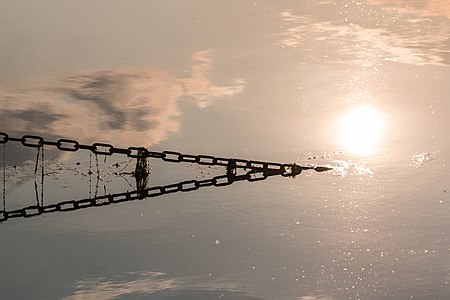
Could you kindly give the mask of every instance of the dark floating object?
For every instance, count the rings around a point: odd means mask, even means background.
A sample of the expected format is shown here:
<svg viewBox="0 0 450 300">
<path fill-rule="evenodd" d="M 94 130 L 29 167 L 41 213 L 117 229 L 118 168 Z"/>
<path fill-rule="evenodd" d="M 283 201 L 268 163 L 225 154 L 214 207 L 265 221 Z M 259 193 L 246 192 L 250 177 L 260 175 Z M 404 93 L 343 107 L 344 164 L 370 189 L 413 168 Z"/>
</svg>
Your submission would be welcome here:
<svg viewBox="0 0 450 300">
<path fill-rule="evenodd" d="M 315 169 L 314 170 L 317 172 L 323 172 L 333 170 L 333 168 L 329 167 L 321 166 L 317 166 L 313 168 Z"/>
</svg>

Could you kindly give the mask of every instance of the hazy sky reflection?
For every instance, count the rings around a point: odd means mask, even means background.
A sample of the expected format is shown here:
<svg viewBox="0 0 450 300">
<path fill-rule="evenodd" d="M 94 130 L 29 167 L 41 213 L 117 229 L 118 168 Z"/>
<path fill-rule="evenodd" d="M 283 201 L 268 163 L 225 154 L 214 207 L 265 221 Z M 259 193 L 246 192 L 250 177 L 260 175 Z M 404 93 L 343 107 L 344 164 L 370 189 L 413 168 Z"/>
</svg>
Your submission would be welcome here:
<svg viewBox="0 0 450 300">
<path fill-rule="evenodd" d="M 290 10 L 286 10 L 280 13 L 281 18 L 288 24 L 287 30 L 279 35 L 279 44 L 286 47 L 298 48 L 307 53 L 307 59 L 318 62 L 365 64 L 370 64 L 372 58 L 379 60 L 390 61 L 415 65 L 450 65 L 449 47 L 450 23 L 448 18 L 438 17 L 443 15 L 448 17 L 449 5 L 439 1 L 435 1 L 437 6 L 431 3 L 422 8 L 413 6 L 401 5 L 407 3 L 411 5 L 411 1 L 372 1 L 368 3 L 357 2 L 334 7 L 339 11 L 340 19 L 321 20 L 318 15 L 312 15 L 298 14 Z M 321 5 L 334 6 L 337 5 L 324 0 Z"/>
<path fill-rule="evenodd" d="M 213 65 L 211 49 L 193 53 L 190 77 L 177 77 L 163 70 L 134 68 L 103 70 L 89 70 L 59 78 L 49 78 L 35 82 L 23 82 L 0 86 L 0 96 L 3 100 L 0 115 L 0 127 L 6 132 L 28 132 L 43 133 L 48 132 L 65 137 L 76 138 L 84 142 L 101 141 L 113 141 L 117 143 L 149 146 L 166 138 L 168 134 L 177 132 L 179 111 L 178 106 L 179 102 L 190 98 L 201 108 L 205 108 L 221 97 L 235 95 L 244 89 L 244 80 L 237 80 L 225 86 L 214 84 L 209 77 L 209 72 Z"/>
<path fill-rule="evenodd" d="M 205 188 L 191 193 L 172 193 L 147 200 L 9 221 L 1 225 L 7 241 L 0 253 L 5 260 L 0 277 L 6 283 L 2 291 L 6 298 L 45 299 L 67 296 L 67 299 L 144 298 L 149 295 L 158 299 L 217 299 L 225 291 L 225 299 L 448 299 L 450 144 L 450 3 L 448 0 L 133 1 L 3 1 L 0 9 L 0 128 L 12 135 L 39 134 L 52 139 L 57 136 L 85 142 L 109 142 L 117 146 L 150 145 L 160 142 L 153 150 L 174 150 L 186 153 L 303 164 L 334 166 L 332 172 L 305 172 L 292 181 L 277 176 L 257 183 L 238 183 L 226 188 Z M 79 150 L 67 162 L 46 167 L 49 175 L 41 176 L 36 171 L 36 150 L 15 145 L 28 151 L 30 160 L 17 168 L 8 167 L 5 208 L 16 209 L 43 199 L 45 204 L 134 189 L 134 178 L 117 176 L 114 161 L 98 159 L 97 184 L 90 174 L 96 168 L 93 157 Z M 172 164 L 152 159 L 149 187 L 176 183 L 185 180 L 206 180 L 226 170 L 189 164 Z M 13 156 L 24 158 L 11 142 L 6 145 L 6 161 L 10 164 Z M 33 250 L 23 247 L 25 239 Z M 123 170 L 133 170 L 133 163 Z"/>
<path fill-rule="evenodd" d="M 209 278 L 204 285 L 205 280 L 198 278 L 170 278 L 168 274 L 160 272 L 128 272 L 123 274 L 116 274 L 110 278 L 92 278 L 80 280 L 75 283 L 75 290 L 72 295 L 62 298 L 65 300 L 77 300 L 81 299 L 85 300 L 94 299 L 121 299 L 125 297 L 131 297 L 134 295 L 140 295 L 143 297 L 154 297 L 160 299 L 177 299 L 181 296 L 186 297 L 196 295 L 198 299 L 210 299 L 210 297 L 218 298 L 223 297 L 225 293 L 228 299 L 264 299 L 254 295 L 250 290 L 239 283 L 234 284 L 229 282 L 213 280 Z"/>
<path fill-rule="evenodd" d="M 174 288 L 180 284 L 177 280 L 171 279 L 167 279 L 164 273 L 158 272 L 133 273 L 126 273 L 127 278 L 120 279 L 122 278 L 109 279 L 103 278 L 78 281 L 75 286 L 76 290 L 73 295 L 62 298 L 66 300 L 89 299 L 114 299 L 137 293 L 140 294 L 150 294 L 167 289 Z M 131 280 L 131 278 L 136 278 L 135 280 Z"/>
</svg>

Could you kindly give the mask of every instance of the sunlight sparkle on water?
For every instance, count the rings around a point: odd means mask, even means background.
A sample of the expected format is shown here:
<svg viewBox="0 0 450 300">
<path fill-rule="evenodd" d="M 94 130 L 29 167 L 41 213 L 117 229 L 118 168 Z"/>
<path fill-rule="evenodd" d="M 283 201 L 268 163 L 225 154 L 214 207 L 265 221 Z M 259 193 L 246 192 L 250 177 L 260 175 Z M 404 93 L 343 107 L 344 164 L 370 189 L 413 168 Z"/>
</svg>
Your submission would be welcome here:
<svg viewBox="0 0 450 300">
<path fill-rule="evenodd" d="M 342 144 L 350 151 L 356 154 L 366 155 L 373 152 L 378 142 L 383 129 L 383 124 L 381 114 L 377 109 L 371 106 L 363 105 L 352 109 L 345 114 L 341 120 L 340 134 Z"/>
</svg>

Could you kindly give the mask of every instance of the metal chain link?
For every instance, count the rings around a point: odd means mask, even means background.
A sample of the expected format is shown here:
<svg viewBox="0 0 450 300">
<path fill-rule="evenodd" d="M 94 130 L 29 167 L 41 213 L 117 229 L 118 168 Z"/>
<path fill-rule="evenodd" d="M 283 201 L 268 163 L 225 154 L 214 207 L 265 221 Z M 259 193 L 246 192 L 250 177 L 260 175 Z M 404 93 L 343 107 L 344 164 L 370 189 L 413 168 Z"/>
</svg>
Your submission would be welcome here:
<svg viewBox="0 0 450 300">
<path fill-rule="evenodd" d="M 210 187 L 212 186 L 219 187 L 231 185 L 235 182 L 247 180 L 251 182 L 264 180 L 271 176 L 280 175 L 282 171 L 262 171 L 260 172 L 250 171 L 241 175 L 237 175 L 230 173 L 203 180 L 191 180 L 183 181 L 178 183 L 152 187 L 141 190 L 137 190 L 129 192 L 110 194 L 96 197 L 77 200 L 69 200 L 47 205 L 35 205 L 24 207 L 20 209 L 9 211 L 0 211 L 0 223 L 12 218 L 27 218 L 54 212 L 60 212 L 73 211 L 90 207 L 97 207 L 124 202 L 139 200 L 180 192 L 185 192 L 194 191 L 204 187 Z"/>
<path fill-rule="evenodd" d="M 296 164 L 287 164 L 240 159 L 218 157 L 207 155 L 199 155 L 185 154 L 173 151 L 166 151 L 158 152 L 148 150 L 142 147 L 119 148 L 107 143 L 95 143 L 91 145 L 81 144 L 77 140 L 67 139 L 60 139 L 56 141 L 49 141 L 40 136 L 34 135 L 25 135 L 20 138 L 10 136 L 4 132 L 0 132 L 0 144 L 5 144 L 9 142 L 19 142 L 24 146 L 39 149 L 45 146 L 52 146 L 62 151 L 75 152 L 81 149 L 88 150 L 97 155 L 123 154 L 130 158 L 157 158 L 167 162 L 178 163 L 183 162 L 214 166 L 224 166 L 227 170 L 226 174 L 203 180 L 190 180 L 162 186 L 158 186 L 130 192 L 119 193 L 78 200 L 70 200 L 48 205 L 34 205 L 10 211 L 0 210 L 0 223 L 12 218 L 27 218 L 53 212 L 72 211 L 90 207 L 95 207 L 159 196 L 172 193 L 193 191 L 203 187 L 213 186 L 217 187 L 226 186 L 238 181 L 246 180 L 250 182 L 265 180 L 270 176 L 280 175 L 286 177 L 294 177 L 304 170 L 313 170 L 320 172 L 331 170 L 332 168 L 321 166 L 300 166 Z M 251 170 L 242 175 L 237 175 L 238 168 Z"/>
<path fill-rule="evenodd" d="M 217 157 L 208 155 L 199 155 L 185 154 L 173 151 L 166 151 L 158 152 L 148 150 L 142 147 L 137 147 L 119 148 L 107 143 L 95 143 L 91 145 L 81 144 L 78 141 L 70 139 L 60 139 L 56 141 L 49 141 L 40 136 L 34 135 L 25 135 L 20 138 L 15 137 L 11 137 L 6 133 L 0 131 L 0 144 L 5 144 L 9 142 L 20 142 L 23 146 L 35 148 L 39 148 L 44 146 L 53 146 L 62 151 L 76 152 L 81 149 L 90 151 L 98 155 L 105 155 L 110 156 L 113 154 L 123 154 L 130 158 L 157 158 L 167 162 L 178 163 L 182 162 L 202 165 L 234 167 L 235 168 L 249 169 L 255 171 L 274 171 L 285 177 L 294 177 L 299 174 L 304 170 L 313 170 L 317 172 L 321 172 L 331 170 L 332 168 L 321 166 L 301 166 L 294 163 L 288 164 L 241 159 Z"/>
</svg>

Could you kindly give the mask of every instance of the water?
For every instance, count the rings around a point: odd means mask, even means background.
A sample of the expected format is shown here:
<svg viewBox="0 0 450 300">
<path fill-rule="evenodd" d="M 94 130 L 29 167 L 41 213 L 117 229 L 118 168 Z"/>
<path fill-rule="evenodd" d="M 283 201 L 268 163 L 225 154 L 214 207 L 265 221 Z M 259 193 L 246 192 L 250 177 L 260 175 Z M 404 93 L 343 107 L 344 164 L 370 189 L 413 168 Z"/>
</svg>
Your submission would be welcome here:
<svg viewBox="0 0 450 300">
<path fill-rule="evenodd" d="M 249 2 L 155 1 L 151 2 L 87 1 L 26 3 L 5 0 L 0 11 L 0 130 L 18 138 L 25 134 L 40 135 L 49 140 L 74 139 L 84 144 L 103 142 L 120 147 L 145 146 L 155 151 L 174 150 L 179 152 L 334 167 L 332 171 L 319 173 L 309 170 L 293 179 L 277 176 L 253 183 L 243 181 L 224 187 L 209 187 L 101 207 L 8 220 L 0 224 L 2 238 L 0 283 L 5 299 L 447 299 L 450 294 L 450 208 L 448 118 L 450 5 L 445 1 L 416 2 L 371 0 L 362 2 L 342 1 L 259 1 Z M 49 204 L 135 190 L 137 182 L 132 175 L 136 162 L 121 155 L 95 157 L 86 151 L 62 152 L 46 146 L 43 154 L 9 141 L 0 155 L 1 169 L 6 173 L 3 209 L 11 210 L 35 204 Z M 226 173 L 225 168 L 170 163 L 151 158 L 148 186 L 165 185 L 186 180 L 202 180 Z"/>
</svg>

